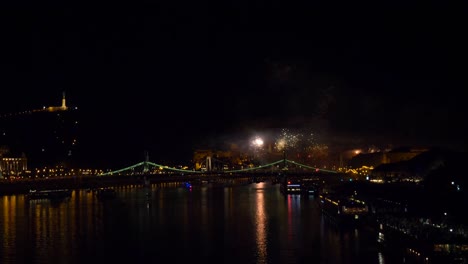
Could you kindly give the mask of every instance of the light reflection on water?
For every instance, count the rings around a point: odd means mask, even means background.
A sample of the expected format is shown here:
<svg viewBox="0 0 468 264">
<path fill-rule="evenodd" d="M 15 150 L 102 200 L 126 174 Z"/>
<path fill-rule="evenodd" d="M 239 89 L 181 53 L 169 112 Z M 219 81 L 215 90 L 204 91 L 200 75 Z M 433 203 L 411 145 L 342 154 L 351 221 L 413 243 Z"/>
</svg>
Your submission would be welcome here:
<svg viewBox="0 0 468 264">
<path fill-rule="evenodd" d="M 283 196 L 279 191 L 279 186 L 266 182 L 239 186 L 222 187 L 205 184 L 188 188 L 176 183 L 153 185 L 149 188 L 130 186 L 116 188 L 117 199 L 101 201 L 92 192 L 85 190 L 75 190 L 70 198 L 55 203 L 47 200 L 27 201 L 23 195 L 2 196 L 0 206 L 0 263 L 94 263 L 101 261 L 108 263 L 133 263 L 138 261 L 167 262 L 198 261 L 212 261 L 228 263 L 385 263 L 386 255 L 375 248 L 375 237 L 364 230 L 342 230 L 322 216 L 313 197 L 302 197 L 298 195 Z"/>
<path fill-rule="evenodd" d="M 267 258 L 267 230 L 268 228 L 267 213 L 265 209 L 264 193 L 264 189 L 258 189 L 256 195 L 256 211 L 255 215 L 256 233 L 257 257 L 256 263 L 268 263 Z M 263 186 L 266 183 L 261 183 L 257 185 Z"/>
</svg>

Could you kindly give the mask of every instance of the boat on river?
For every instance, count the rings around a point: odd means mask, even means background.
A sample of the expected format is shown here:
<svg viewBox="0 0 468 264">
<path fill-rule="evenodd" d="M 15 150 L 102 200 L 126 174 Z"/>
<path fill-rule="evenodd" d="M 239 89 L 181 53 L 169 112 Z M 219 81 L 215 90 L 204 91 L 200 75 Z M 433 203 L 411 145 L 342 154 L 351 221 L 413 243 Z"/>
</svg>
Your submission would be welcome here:
<svg viewBox="0 0 468 264">
<path fill-rule="evenodd" d="M 341 195 L 331 194 L 324 193 L 319 195 L 320 201 L 320 205 L 322 212 L 333 219 L 337 223 L 342 226 L 355 226 L 363 224 L 369 220 L 369 208 L 368 204 L 364 201 L 354 196 Z"/>
<path fill-rule="evenodd" d="M 46 190 L 30 190 L 26 197 L 29 201 L 30 200 L 49 199 L 50 200 L 64 199 L 65 198 L 71 197 L 72 191 L 73 190 L 65 189 L 48 189 Z"/>
<path fill-rule="evenodd" d="M 320 185 L 317 179 L 299 178 L 284 178 L 284 179 L 280 181 L 280 192 L 285 195 L 290 194 L 295 194 L 310 195 L 317 196 L 319 193 L 320 189 Z"/>
</svg>

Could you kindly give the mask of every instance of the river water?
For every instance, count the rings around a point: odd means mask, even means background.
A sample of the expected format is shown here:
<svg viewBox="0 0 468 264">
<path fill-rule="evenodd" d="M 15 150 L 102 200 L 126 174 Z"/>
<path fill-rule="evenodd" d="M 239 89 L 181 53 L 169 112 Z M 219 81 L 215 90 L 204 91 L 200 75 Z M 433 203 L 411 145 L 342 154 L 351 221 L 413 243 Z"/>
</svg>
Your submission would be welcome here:
<svg viewBox="0 0 468 264">
<path fill-rule="evenodd" d="M 109 200 L 100 200 L 90 190 L 74 190 L 71 197 L 61 201 L 38 200 L 28 201 L 24 195 L 0 196 L 0 263 L 183 263 L 189 262 L 233 263 L 410 263 L 397 255 L 379 250 L 374 232 L 369 228 L 345 229 L 338 227 L 319 211 L 317 200 L 312 196 L 282 195 L 277 184 L 263 182 L 233 186 L 214 186 L 210 184 L 188 187 L 180 183 L 168 183 L 154 184 L 150 187 L 128 186 L 116 188 L 117 197 Z"/>
</svg>

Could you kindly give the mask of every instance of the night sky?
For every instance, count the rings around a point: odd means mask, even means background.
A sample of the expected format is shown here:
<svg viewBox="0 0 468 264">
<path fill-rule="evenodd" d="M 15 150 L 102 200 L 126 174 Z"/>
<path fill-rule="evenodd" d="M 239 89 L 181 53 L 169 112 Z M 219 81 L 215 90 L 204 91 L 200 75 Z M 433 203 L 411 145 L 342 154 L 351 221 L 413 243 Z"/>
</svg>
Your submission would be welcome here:
<svg viewBox="0 0 468 264">
<path fill-rule="evenodd" d="M 155 162 L 190 159 L 193 150 L 212 147 L 236 137 L 243 137 L 280 128 L 313 129 L 326 144 L 397 145 L 444 145 L 466 149 L 466 127 L 467 47 L 466 28 L 468 17 L 466 5 L 451 3 L 447 1 L 394 1 L 378 4 L 373 2 L 347 3 L 317 1 L 307 5 L 275 1 L 243 1 L 223 4 L 192 1 L 162 4 L 132 0 L 130 5 L 109 4 L 90 8 L 59 5 L 9 6 L 0 9 L 2 30 L 0 58 L 1 113 L 40 108 L 44 105 L 59 105 L 62 93 L 66 92 L 68 105 L 78 106 L 82 114 L 81 144 L 90 159 L 118 158 L 127 162 L 141 161 L 145 150 L 150 151 L 150 159 Z"/>
</svg>

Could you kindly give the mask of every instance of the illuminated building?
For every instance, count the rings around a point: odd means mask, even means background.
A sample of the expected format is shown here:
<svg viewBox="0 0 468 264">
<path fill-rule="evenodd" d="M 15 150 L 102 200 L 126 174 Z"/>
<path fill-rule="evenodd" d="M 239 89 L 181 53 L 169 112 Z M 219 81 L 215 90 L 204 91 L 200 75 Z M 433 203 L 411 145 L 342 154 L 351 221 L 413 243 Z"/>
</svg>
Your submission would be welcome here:
<svg viewBox="0 0 468 264">
<path fill-rule="evenodd" d="M 66 102 L 65 93 L 63 93 L 62 98 L 62 102 L 60 106 L 50 106 L 46 108 L 43 109 L 46 111 L 51 112 L 66 111 L 70 109 L 66 106 Z"/>
<path fill-rule="evenodd" d="M 25 156 L 17 158 L 3 157 L 0 160 L 0 177 L 2 178 L 13 175 L 19 175 L 23 172 L 27 171 L 27 158 Z"/>
<path fill-rule="evenodd" d="M 54 106 L 46 107 L 37 110 L 27 111 L 17 114 L 2 115 L 0 125 L 0 146 L 6 146 L 10 149 L 12 157 L 19 157 L 18 153 L 25 153 L 29 163 L 30 167 L 37 167 L 63 165 L 69 164 L 78 145 L 78 111 L 76 107 L 70 107 L 66 105 L 65 93 L 63 94 L 60 106 Z"/>
</svg>

